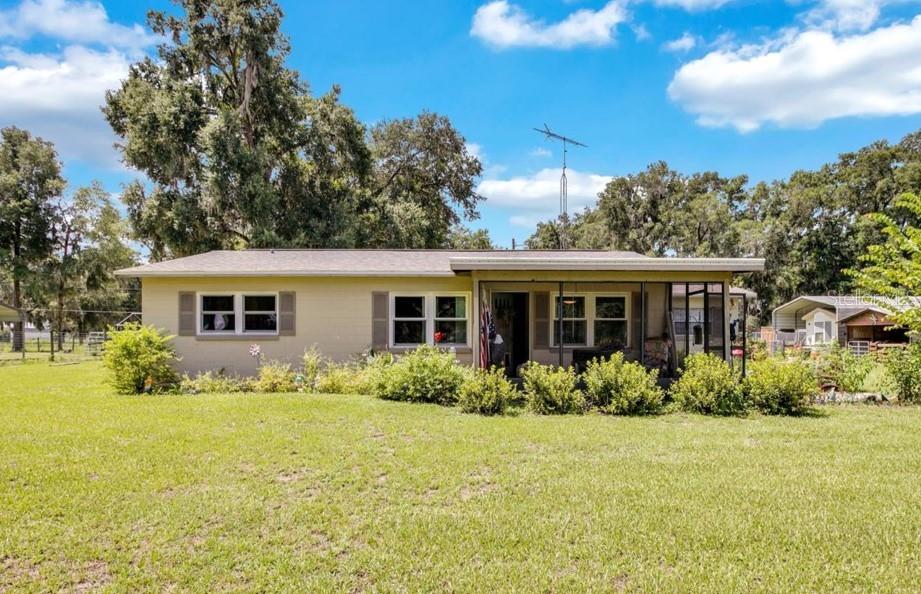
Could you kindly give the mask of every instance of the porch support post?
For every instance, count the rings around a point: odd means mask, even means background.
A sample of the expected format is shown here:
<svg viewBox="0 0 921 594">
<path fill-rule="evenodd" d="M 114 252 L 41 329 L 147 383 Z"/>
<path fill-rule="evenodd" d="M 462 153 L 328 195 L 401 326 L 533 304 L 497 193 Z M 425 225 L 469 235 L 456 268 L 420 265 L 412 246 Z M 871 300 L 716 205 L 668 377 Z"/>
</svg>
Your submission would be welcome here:
<svg viewBox="0 0 921 594">
<path fill-rule="evenodd" d="M 746 377 L 747 344 L 747 310 L 748 308 L 747 293 L 743 293 L 743 314 L 742 319 L 743 323 L 742 332 L 742 362 L 741 366 L 742 372 L 742 376 Z"/>
<path fill-rule="evenodd" d="M 481 368 L 481 362 L 480 356 L 481 348 L 481 320 L 480 287 L 479 279 L 476 278 L 476 271 L 473 271 L 473 293 L 472 316 L 474 321 L 473 326 L 474 327 L 472 348 L 473 360 L 473 364 L 474 368 Z"/>
<path fill-rule="evenodd" d="M 645 367 L 646 363 L 645 345 L 646 337 L 646 282 L 644 281 L 640 283 L 640 307 L 641 311 L 640 330 L 640 342 L 639 346 L 640 352 L 640 361 L 642 366 Z"/>
<path fill-rule="evenodd" d="M 563 368 L 564 360 L 564 345 L 563 326 L 564 328 L 563 319 L 563 301 L 564 281 L 559 281 L 559 294 L 557 311 L 558 319 L 558 330 L 559 366 Z"/>
<path fill-rule="evenodd" d="M 725 280 L 722 284 L 722 314 L 723 338 L 724 360 L 731 364 L 731 345 L 729 339 L 729 323 L 730 301 L 730 282 Z"/>
<path fill-rule="evenodd" d="M 690 355 L 690 283 L 684 283 L 685 291 L 685 343 L 685 358 Z"/>
</svg>

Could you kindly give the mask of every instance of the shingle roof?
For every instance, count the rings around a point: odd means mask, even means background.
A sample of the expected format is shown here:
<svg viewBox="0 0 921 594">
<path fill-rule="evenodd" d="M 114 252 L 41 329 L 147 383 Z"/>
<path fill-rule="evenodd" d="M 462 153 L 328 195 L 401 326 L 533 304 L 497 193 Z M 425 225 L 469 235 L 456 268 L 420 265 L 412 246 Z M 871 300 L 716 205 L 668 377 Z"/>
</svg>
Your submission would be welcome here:
<svg viewBox="0 0 921 594">
<path fill-rule="evenodd" d="M 453 276 L 457 271 L 484 270 L 712 270 L 738 271 L 761 270 L 764 261 L 751 259 L 679 258 L 652 258 L 633 252 L 593 250 L 542 251 L 534 250 L 495 250 L 473 251 L 451 250 L 278 250 L 215 251 L 116 271 L 121 276 L 379 276 Z"/>
</svg>

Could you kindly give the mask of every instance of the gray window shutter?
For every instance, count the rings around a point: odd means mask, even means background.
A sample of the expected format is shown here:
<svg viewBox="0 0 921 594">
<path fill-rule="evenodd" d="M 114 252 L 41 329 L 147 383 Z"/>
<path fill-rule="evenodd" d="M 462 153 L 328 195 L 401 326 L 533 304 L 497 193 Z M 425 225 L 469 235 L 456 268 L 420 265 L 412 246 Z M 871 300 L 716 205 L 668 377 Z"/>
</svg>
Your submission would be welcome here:
<svg viewBox="0 0 921 594">
<path fill-rule="evenodd" d="M 296 333 L 296 292 L 279 292 L 279 317 L 278 324 L 280 336 L 294 336 Z"/>
<path fill-rule="evenodd" d="M 549 349 L 549 340 L 550 320 L 549 316 L 550 306 L 550 292 L 536 292 L 533 294 L 534 300 L 534 321 L 533 340 L 535 349 Z"/>
<path fill-rule="evenodd" d="M 645 341 L 642 335 L 643 330 L 642 323 L 642 317 L 644 313 L 642 294 L 639 290 L 631 292 L 631 312 L 633 337 L 632 338 L 632 348 L 637 353 L 637 357 L 640 357 L 645 347 Z"/>
<path fill-rule="evenodd" d="M 390 303 L 389 292 L 378 292 L 372 292 L 372 339 L 371 344 L 373 350 L 387 350 L 389 347 L 389 307 Z"/>
<path fill-rule="evenodd" d="M 195 292 L 179 292 L 179 313 L 178 336 L 192 336 L 196 335 Z"/>
</svg>

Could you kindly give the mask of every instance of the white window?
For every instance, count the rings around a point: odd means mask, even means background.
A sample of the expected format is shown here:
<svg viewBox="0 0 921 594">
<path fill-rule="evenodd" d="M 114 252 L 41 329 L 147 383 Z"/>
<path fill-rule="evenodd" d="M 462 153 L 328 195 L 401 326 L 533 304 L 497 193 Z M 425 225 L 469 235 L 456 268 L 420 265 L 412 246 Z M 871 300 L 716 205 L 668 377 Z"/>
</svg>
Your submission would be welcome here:
<svg viewBox="0 0 921 594">
<path fill-rule="evenodd" d="M 596 295 L 593 328 L 593 345 L 601 348 L 622 348 L 628 346 L 629 342 L 628 321 L 628 300 L 626 295 Z"/>
<path fill-rule="evenodd" d="M 437 345 L 464 345 L 468 344 L 467 335 L 468 322 L 467 305 L 467 297 L 462 295 L 453 295 L 449 296 L 435 296 L 434 327 L 433 342 Z"/>
<path fill-rule="evenodd" d="M 276 295 L 243 295 L 243 333 L 273 333 L 277 332 L 277 324 L 278 320 L 277 309 L 277 300 Z"/>
<path fill-rule="evenodd" d="M 427 324 L 426 311 L 426 297 L 422 295 L 414 295 L 410 296 L 395 296 L 393 302 L 393 320 L 392 341 L 395 346 L 406 346 L 417 345 L 426 343 L 426 328 Z"/>
<path fill-rule="evenodd" d="M 553 346 L 559 345 L 560 326 L 562 325 L 563 342 L 567 345 L 579 346 L 588 344 L 588 325 L 586 311 L 586 297 L 581 295 L 563 295 L 561 308 L 560 296 L 556 295 L 554 305 L 553 328 Z M 562 324 L 560 322 L 560 313 L 562 313 Z"/>
<path fill-rule="evenodd" d="M 278 331 L 278 298 L 276 293 L 215 293 L 215 294 L 199 294 L 199 334 L 210 334 L 223 335 L 228 334 L 276 335 Z"/>
<path fill-rule="evenodd" d="M 620 349 L 630 346 L 630 299 L 628 293 L 601 293 L 582 295 L 562 295 L 562 338 L 565 346 L 594 346 L 600 348 Z M 553 346 L 559 346 L 560 324 L 560 298 L 557 294 L 551 307 L 552 341 Z"/>
<path fill-rule="evenodd" d="M 201 333 L 228 333 L 232 334 L 236 332 L 236 318 L 235 295 L 231 294 L 223 295 L 201 295 L 200 300 L 201 305 L 200 326 Z"/>
<path fill-rule="evenodd" d="M 469 347 L 469 314 L 470 300 L 468 294 L 436 293 L 426 294 L 396 294 L 391 297 L 391 347 L 412 347 L 425 344 L 449 347 L 454 346 Z"/>
</svg>

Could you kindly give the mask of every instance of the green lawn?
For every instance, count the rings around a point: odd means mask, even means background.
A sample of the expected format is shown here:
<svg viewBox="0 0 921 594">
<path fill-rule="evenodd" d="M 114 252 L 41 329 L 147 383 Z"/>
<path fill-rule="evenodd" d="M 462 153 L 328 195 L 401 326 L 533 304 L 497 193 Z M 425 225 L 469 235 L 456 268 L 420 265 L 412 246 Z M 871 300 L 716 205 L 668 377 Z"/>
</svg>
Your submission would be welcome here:
<svg viewBox="0 0 921 594">
<path fill-rule="evenodd" d="M 713 419 L 679 414 L 658 418 L 534 417 L 482 418 L 439 407 L 378 401 L 362 396 L 269 395 L 118 397 L 104 386 L 98 362 L 55 367 L 35 364 L 0 367 L 0 590 L 197 591 L 687 591 L 916 591 L 921 577 L 921 409 L 859 406 L 823 409 L 824 415 L 802 418 Z"/>
</svg>

